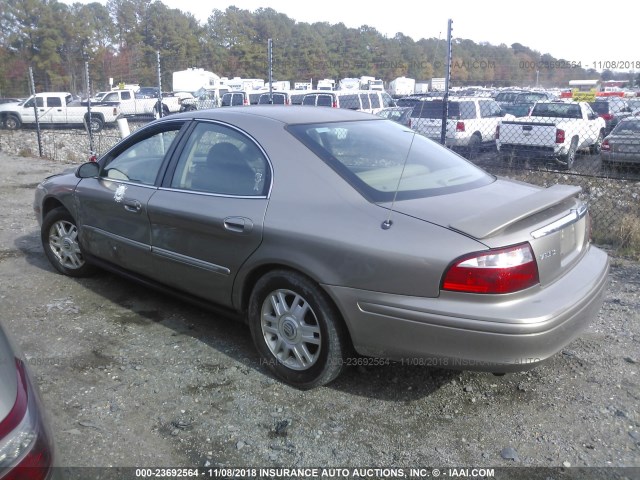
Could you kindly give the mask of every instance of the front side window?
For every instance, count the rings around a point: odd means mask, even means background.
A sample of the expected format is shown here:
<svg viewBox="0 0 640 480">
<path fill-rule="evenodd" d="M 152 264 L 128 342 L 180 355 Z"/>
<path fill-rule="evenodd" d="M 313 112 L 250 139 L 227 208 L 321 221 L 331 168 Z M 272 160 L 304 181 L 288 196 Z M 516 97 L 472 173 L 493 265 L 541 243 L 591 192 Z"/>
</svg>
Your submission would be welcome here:
<svg viewBox="0 0 640 480">
<path fill-rule="evenodd" d="M 147 185 L 154 185 L 164 159 L 180 130 L 182 124 L 175 124 L 170 126 L 166 126 L 160 131 L 155 131 L 147 136 L 143 136 L 120 152 L 115 152 L 104 161 L 100 176 L 106 178 L 125 181 Z"/>
<path fill-rule="evenodd" d="M 241 132 L 226 126 L 213 123 L 203 122 L 198 124 L 189 137 L 179 159 L 170 188 L 224 195 L 245 196 L 265 196 L 269 185 L 270 172 L 266 158 L 254 141 Z"/>
<path fill-rule="evenodd" d="M 398 200 L 426 197 L 467 190 L 494 182 L 493 177 L 453 152 L 399 124 L 381 120 L 360 121 L 297 125 L 288 126 L 288 130 L 364 196 L 374 202 L 386 202 L 393 200 L 396 190 Z"/>
</svg>

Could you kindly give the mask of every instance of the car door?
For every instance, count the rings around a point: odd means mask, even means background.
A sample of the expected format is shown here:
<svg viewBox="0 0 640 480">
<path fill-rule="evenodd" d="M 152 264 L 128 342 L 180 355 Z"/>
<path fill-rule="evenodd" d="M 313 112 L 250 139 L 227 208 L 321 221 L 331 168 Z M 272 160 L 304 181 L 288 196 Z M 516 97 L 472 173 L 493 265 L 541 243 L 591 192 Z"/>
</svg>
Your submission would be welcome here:
<svg viewBox="0 0 640 480">
<path fill-rule="evenodd" d="M 202 121 L 193 128 L 161 187 L 149 201 L 148 208 L 151 226 L 153 259 L 156 271 L 162 275 L 163 282 L 189 293 L 225 306 L 230 306 L 233 282 L 242 264 L 258 247 L 262 240 L 263 222 L 267 206 L 271 172 L 267 158 L 259 146 L 246 134 L 227 125 Z"/>
<path fill-rule="evenodd" d="M 135 133 L 129 140 L 121 144 L 100 160 L 100 173 L 98 177 L 81 180 L 76 188 L 77 216 L 82 247 L 84 251 L 113 264 L 142 275 L 153 277 L 153 265 L 151 259 L 151 237 L 147 203 L 157 190 L 157 182 L 164 165 L 173 150 L 175 141 L 185 121 L 174 121 L 160 124 Z"/>
<path fill-rule="evenodd" d="M 67 122 L 66 109 L 66 103 L 64 106 L 62 97 L 58 96 L 48 96 L 44 98 L 45 102 L 45 106 L 44 111 L 39 111 L 39 121 L 44 124 L 63 124 Z"/>
</svg>

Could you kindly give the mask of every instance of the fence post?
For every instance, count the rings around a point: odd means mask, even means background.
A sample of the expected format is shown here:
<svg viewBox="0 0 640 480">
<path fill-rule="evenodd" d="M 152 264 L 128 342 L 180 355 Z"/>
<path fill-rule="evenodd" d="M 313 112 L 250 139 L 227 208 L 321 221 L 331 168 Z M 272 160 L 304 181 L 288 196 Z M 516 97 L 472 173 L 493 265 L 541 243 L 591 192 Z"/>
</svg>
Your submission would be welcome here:
<svg viewBox="0 0 640 480">
<path fill-rule="evenodd" d="M 163 116 L 162 91 L 161 71 L 160 58 L 160 52 L 158 49 L 157 54 L 157 65 L 158 87 L 158 114 L 161 119 Z"/>
<path fill-rule="evenodd" d="M 451 71 L 452 43 L 452 21 L 450 18 L 448 21 L 447 48 L 446 68 L 445 77 L 445 88 L 443 100 L 443 107 L 440 142 L 445 147 L 448 118 L 448 108 L 449 86 Z"/>
<path fill-rule="evenodd" d="M 39 152 L 39 156 L 43 158 L 43 152 L 41 134 L 38 113 L 37 98 L 36 100 L 35 86 L 32 67 L 29 67 L 30 83 L 31 89 L 31 93 L 33 96 L 33 103 L 35 118 L 37 133 L 38 144 Z"/>
<path fill-rule="evenodd" d="M 95 154 L 93 133 L 91 125 L 92 118 L 91 117 L 91 89 L 90 85 L 89 64 L 88 62 L 85 62 L 86 87 L 87 95 L 88 122 L 87 127 L 89 136 L 89 140 L 90 158 Z"/>
</svg>

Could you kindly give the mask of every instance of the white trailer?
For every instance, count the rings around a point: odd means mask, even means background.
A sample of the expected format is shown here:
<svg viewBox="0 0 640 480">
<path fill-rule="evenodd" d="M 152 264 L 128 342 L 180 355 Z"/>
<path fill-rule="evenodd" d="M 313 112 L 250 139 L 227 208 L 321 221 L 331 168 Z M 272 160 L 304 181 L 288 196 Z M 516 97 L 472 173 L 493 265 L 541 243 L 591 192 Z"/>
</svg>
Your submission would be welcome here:
<svg viewBox="0 0 640 480">
<path fill-rule="evenodd" d="M 220 85 L 220 77 L 215 73 L 199 68 L 190 68 L 186 70 L 173 72 L 173 91 L 194 93 L 202 89 L 211 89 Z"/>
<path fill-rule="evenodd" d="M 403 77 L 398 77 L 389 83 L 389 93 L 394 97 L 399 97 L 411 95 L 415 93 L 416 82 L 415 79 L 402 76 Z"/>
<path fill-rule="evenodd" d="M 338 89 L 341 90 L 358 90 L 360 87 L 360 79 L 356 78 L 344 78 L 339 81 L 339 85 Z"/>
</svg>

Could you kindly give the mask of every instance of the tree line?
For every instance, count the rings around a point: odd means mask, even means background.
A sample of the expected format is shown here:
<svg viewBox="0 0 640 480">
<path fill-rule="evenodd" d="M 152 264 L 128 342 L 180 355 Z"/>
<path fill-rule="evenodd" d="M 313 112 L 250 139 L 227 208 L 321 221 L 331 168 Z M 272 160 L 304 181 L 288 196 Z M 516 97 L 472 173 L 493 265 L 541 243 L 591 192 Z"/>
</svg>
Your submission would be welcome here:
<svg viewBox="0 0 640 480">
<path fill-rule="evenodd" d="M 0 96 L 24 96 L 29 92 L 28 74 L 31 67 L 37 91 L 63 90 L 78 93 L 85 91 L 87 64 L 93 91 L 107 88 L 110 81 L 157 86 L 159 70 L 163 90 L 171 90 L 172 72 L 190 67 L 199 67 L 227 77 L 264 78 L 268 76 L 267 47 L 268 38 L 273 40 L 273 79 L 278 80 L 302 81 L 370 75 L 387 81 L 402 76 L 423 80 L 445 76 L 447 41 L 435 37 L 414 39 L 401 33 L 389 38 L 368 25 L 350 29 L 343 24 L 298 22 L 270 8 L 261 8 L 253 12 L 233 7 L 223 10 L 213 9 L 205 23 L 200 23 L 192 14 L 169 8 L 159 0 L 108 0 L 105 6 L 99 3 L 69 5 L 53 0 L 1 0 L 5 5 L 0 13 Z M 455 38 L 452 49 L 452 85 L 567 87 L 571 79 L 599 79 L 601 74 L 595 70 L 536 51 L 518 43 L 508 46 Z"/>
</svg>

